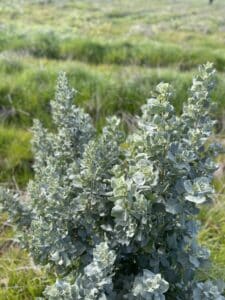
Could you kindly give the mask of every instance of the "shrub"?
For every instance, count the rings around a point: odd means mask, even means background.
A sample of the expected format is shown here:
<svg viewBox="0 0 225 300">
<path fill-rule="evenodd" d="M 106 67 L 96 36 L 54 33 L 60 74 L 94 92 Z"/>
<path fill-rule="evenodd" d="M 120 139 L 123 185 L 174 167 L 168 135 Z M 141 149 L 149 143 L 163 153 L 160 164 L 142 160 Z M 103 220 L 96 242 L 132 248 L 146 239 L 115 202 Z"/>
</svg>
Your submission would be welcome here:
<svg viewBox="0 0 225 300">
<path fill-rule="evenodd" d="M 120 129 L 120 120 L 116 117 L 108 118 L 101 135 L 97 135 L 88 115 L 73 104 L 74 91 L 69 88 L 65 74 L 61 73 L 58 79 L 55 100 L 51 102 L 53 120 L 56 127 L 55 131 L 51 132 L 44 128 L 39 121 L 34 121 L 33 134 L 33 149 L 35 156 L 34 172 L 35 176 L 28 186 L 30 201 L 25 205 L 20 200 L 18 195 L 14 195 L 8 191 L 1 190 L 1 202 L 12 218 L 24 233 L 23 242 L 37 263 L 50 266 L 59 275 L 55 284 L 46 288 L 44 296 L 50 299 L 151 299 L 195 299 L 225 299 L 221 294 L 224 288 L 212 282 L 196 282 L 196 271 L 208 262 L 209 252 L 197 244 L 196 239 L 199 227 L 196 217 L 199 205 L 209 200 L 213 193 L 211 183 L 215 166 L 213 158 L 220 149 L 219 145 L 206 143 L 213 130 L 214 122 L 211 118 L 210 93 L 214 85 L 214 70 L 210 63 L 201 68 L 190 89 L 190 95 L 181 115 L 177 116 L 170 100 L 173 95 L 171 85 L 162 82 L 157 86 L 155 94 L 142 108 L 142 116 L 136 118 L 136 128 L 127 137 Z"/>
</svg>

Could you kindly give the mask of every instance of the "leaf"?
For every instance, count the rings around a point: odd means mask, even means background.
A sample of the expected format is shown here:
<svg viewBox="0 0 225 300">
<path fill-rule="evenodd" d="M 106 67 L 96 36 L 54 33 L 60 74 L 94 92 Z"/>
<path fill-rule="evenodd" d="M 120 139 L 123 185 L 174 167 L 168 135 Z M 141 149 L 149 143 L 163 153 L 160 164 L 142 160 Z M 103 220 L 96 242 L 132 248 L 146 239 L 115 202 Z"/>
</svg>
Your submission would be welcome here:
<svg viewBox="0 0 225 300">
<path fill-rule="evenodd" d="M 205 202 L 206 200 L 207 199 L 203 196 L 197 196 L 187 195 L 189 196 L 185 196 L 185 198 L 186 200 L 197 204 L 201 204 Z"/>
</svg>

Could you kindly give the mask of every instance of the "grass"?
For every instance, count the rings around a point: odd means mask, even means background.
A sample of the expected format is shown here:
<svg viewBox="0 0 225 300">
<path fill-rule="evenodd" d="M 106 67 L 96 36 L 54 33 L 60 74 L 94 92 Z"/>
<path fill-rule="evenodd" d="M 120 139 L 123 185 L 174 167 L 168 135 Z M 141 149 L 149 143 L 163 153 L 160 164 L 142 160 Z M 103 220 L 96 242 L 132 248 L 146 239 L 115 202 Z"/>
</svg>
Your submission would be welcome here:
<svg viewBox="0 0 225 300">
<path fill-rule="evenodd" d="M 225 48 L 224 3 L 219 0 L 209 7 L 206 0 L 193 1 L 175 0 L 122 0 L 95 0 L 72 1 L 47 0 L 13 1 L 1 0 L 0 7 L 0 159 L 0 183 L 23 188 L 32 176 L 32 156 L 30 146 L 30 128 L 33 118 L 39 118 L 46 126 L 51 128 L 49 101 L 54 97 L 54 88 L 57 75 L 60 70 L 66 71 L 71 85 L 77 89 L 76 102 L 90 113 L 98 130 L 104 124 L 106 115 L 117 114 L 126 122 L 127 116 L 139 113 L 141 104 L 151 96 L 151 92 L 159 81 L 171 82 L 176 90 L 173 102 L 179 114 L 187 96 L 192 77 L 198 65 L 207 61 L 212 61 L 219 72 L 217 87 L 212 97 L 217 104 L 215 115 L 219 122 L 218 131 L 224 129 L 225 85 Z M 27 254 L 9 241 L 13 238 L 15 231 L 7 224 L 5 214 L 0 221 L 1 226 L 0 241 L 0 299 L 33 299 L 41 294 L 42 289 L 49 281 L 48 276 L 41 270 L 33 267 Z M 225 278 L 224 207 L 223 178 L 215 183 L 219 195 L 212 206 L 206 206 L 201 211 L 200 218 L 204 226 L 199 236 L 200 242 L 211 249 L 213 266 L 203 277 Z"/>
<path fill-rule="evenodd" d="M 105 121 L 105 117 L 112 114 L 116 114 L 121 117 L 126 121 L 126 115 L 139 113 L 141 105 L 151 96 L 151 92 L 160 81 L 170 82 L 174 87 L 176 91 L 173 101 L 178 113 L 181 111 L 183 101 L 188 97 L 188 89 L 191 83 L 193 72 L 183 72 L 166 68 L 151 69 L 143 67 L 133 66 L 124 67 L 112 65 L 105 65 L 91 66 L 83 63 L 75 62 L 69 62 L 41 59 L 37 61 L 32 58 L 20 59 L 14 57 L 11 61 L 7 58 L 2 59 L 3 63 L 0 69 L 0 75 L 3 79 L 0 83 L 0 101 L 2 120 L 2 127 L 0 127 L 0 145 L 1 161 L 0 182 L 9 181 L 14 175 L 19 185 L 23 186 L 32 174 L 31 166 L 32 162 L 32 156 L 30 152 L 29 134 L 27 128 L 31 127 L 33 118 L 39 118 L 47 127 L 51 127 L 50 112 L 50 99 L 53 99 L 54 95 L 55 80 L 59 71 L 63 69 L 67 72 L 71 85 L 77 89 L 77 93 L 75 102 L 84 107 L 86 111 L 90 113 L 96 126 L 100 129 Z M 220 107 L 223 107 L 225 96 L 224 74 L 219 74 L 218 79 L 218 86 L 214 93 L 213 97 Z M 217 112 L 219 118 L 223 118 L 222 109 Z M 11 69 L 16 68 L 14 72 Z"/>
<path fill-rule="evenodd" d="M 94 64 L 120 64 L 124 65 L 133 64 L 154 67 L 162 66 L 167 67 L 178 66 L 182 69 L 189 69 L 208 60 L 214 62 L 217 69 L 223 71 L 225 59 L 224 50 L 224 32 L 222 14 L 223 4 L 219 1 L 213 6 L 207 6 L 203 0 L 197 2 L 192 0 L 187 4 L 182 1 L 151 1 L 151 3 L 141 1 L 141 3 L 126 1 L 107 1 L 99 0 L 94 2 L 86 0 L 82 2 L 64 1 L 51 1 L 43 5 L 36 0 L 36 4 L 20 3 L 20 10 L 16 1 L 10 6 L 3 2 L 0 11 L 2 26 L 0 38 L 0 51 L 14 51 L 21 53 L 28 53 L 36 57 L 46 57 L 50 59 L 73 59 Z"/>
<path fill-rule="evenodd" d="M 130 65 L 136 65 L 154 67 L 169 67 L 177 66 L 182 70 L 189 70 L 207 61 L 211 61 L 219 71 L 224 71 L 225 67 L 225 56 L 223 47 L 218 49 L 210 48 L 204 45 L 195 45 L 193 48 L 188 45 L 180 45 L 165 41 L 159 41 L 155 38 L 144 42 L 136 41 L 129 41 L 129 39 L 106 42 L 100 39 L 74 37 L 73 35 L 66 37 L 56 35 L 53 31 L 42 32 L 32 32 L 28 35 L 24 33 L 2 33 L 0 40 L 0 51 L 12 51 L 19 54 L 24 53 L 31 55 L 37 58 L 64 59 L 77 60 L 92 64 L 107 64 Z"/>
<path fill-rule="evenodd" d="M 31 261 L 29 256 L 25 251 L 20 249 L 17 245 L 17 240 L 15 237 L 16 232 L 12 226 L 7 221 L 7 215 L 1 215 L 0 220 L 0 234 L 1 232 L 0 241 L 0 299 L 9 300 L 29 300 L 42 295 L 43 290 L 45 286 L 51 283 L 52 277 L 39 267 L 34 265 Z"/>
<path fill-rule="evenodd" d="M 14 58 L 11 62 L 6 59 L 2 59 L 2 68 L 0 68 L 0 75 L 2 79 L 0 83 L 0 104 L 3 124 L 13 124 L 24 128 L 32 125 L 33 118 L 39 118 L 48 126 L 50 126 L 50 101 L 54 96 L 54 90 L 56 78 L 61 69 L 67 72 L 71 86 L 75 87 L 78 92 L 76 96 L 76 103 L 84 107 L 90 113 L 93 118 L 95 123 L 101 125 L 105 116 L 123 111 L 134 114 L 138 112 L 141 104 L 143 104 L 160 81 L 165 81 L 171 83 L 174 87 L 176 91 L 173 102 L 178 112 L 181 111 L 183 102 L 187 99 L 188 93 L 188 89 L 191 84 L 192 76 L 197 71 L 182 72 L 174 68 L 151 68 L 135 66 L 128 66 L 124 67 L 115 65 L 90 65 L 74 61 L 59 61 L 43 59 L 36 60 L 30 57 L 25 59 L 18 59 Z M 225 77 L 223 73 L 218 73 L 218 84 L 212 98 L 218 103 L 217 117 L 220 118 L 222 114 L 221 108 L 224 107 L 225 91 L 224 83 Z M 13 67 L 17 70 L 12 71 Z"/>
<path fill-rule="evenodd" d="M 203 207 L 200 213 L 200 219 L 202 223 L 202 229 L 199 235 L 199 240 L 201 244 L 209 249 L 211 253 L 212 263 L 210 269 L 202 272 L 203 278 L 221 279 L 225 281 L 225 241 L 224 237 L 225 233 L 225 213 L 224 215 L 225 207 L 225 200 L 224 196 L 225 188 L 224 181 L 225 177 L 223 175 L 221 178 L 216 180 L 215 183 L 217 189 L 217 193 L 213 203 L 209 206 Z"/>
<path fill-rule="evenodd" d="M 203 270 L 200 274 L 204 279 L 208 278 L 217 279 L 221 279 L 225 281 L 225 240 L 224 238 L 225 232 L 225 184 L 224 161 L 225 157 L 224 152 L 218 156 L 217 161 L 219 168 L 214 177 L 215 196 L 212 203 L 209 205 L 204 205 L 201 210 L 199 216 L 202 226 L 202 228 L 199 234 L 199 242 L 210 250 L 212 263 L 208 270 Z M 216 141 L 220 143 L 224 148 L 224 136 L 225 135 L 221 134 L 216 137 Z"/>
<path fill-rule="evenodd" d="M 202 209 L 200 215 L 200 219 L 202 223 L 202 229 L 199 235 L 199 240 L 201 244 L 209 249 L 211 253 L 212 263 L 210 267 L 206 272 L 203 271 L 204 278 L 221 279 L 225 281 L 225 242 L 224 238 L 225 234 L 225 216 L 224 212 L 225 210 L 225 206 L 224 195 L 217 198 L 211 207 L 207 206 Z"/>
<path fill-rule="evenodd" d="M 174 70 L 172 75 L 170 69 L 150 69 L 132 66 L 122 67 L 110 65 L 91 66 L 77 62 L 51 61 L 45 59 L 37 61 L 32 58 L 25 63 L 20 63 L 21 68 L 20 72 L 6 73 L 4 69 L 0 70 L 0 74 L 3 78 L 0 84 L 0 105 L 5 108 L 6 112 L 3 111 L 4 122 L 21 126 L 31 126 L 33 117 L 40 118 L 47 126 L 49 123 L 49 115 L 50 111 L 49 102 L 54 96 L 54 88 L 57 75 L 60 70 L 65 70 L 69 78 L 70 84 L 78 90 L 76 101 L 78 104 L 83 105 L 92 116 L 96 122 L 100 122 L 106 115 L 113 114 L 122 110 L 132 113 L 137 112 L 140 106 L 150 95 L 151 91 L 156 84 L 162 80 L 173 82 L 178 89 L 178 93 L 174 101 L 177 107 L 181 104 L 179 99 L 183 99 L 185 95 L 181 95 L 185 89 L 182 88 L 191 82 L 191 73 L 185 73 L 181 74 Z M 3 67 L 8 69 L 13 68 L 11 61 L 9 65 Z M 14 62 L 17 68 L 15 60 Z"/>
<path fill-rule="evenodd" d="M 1 182 L 15 182 L 20 186 L 24 185 L 28 180 L 31 176 L 31 165 L 32 157 L 30 148 L 29 144 L 30 140 L 30 133 L 24 130 L 16 128 L 0 126 L 0 158 L 1 156 L 0 163 L 0 178 Z"/>
</svg>

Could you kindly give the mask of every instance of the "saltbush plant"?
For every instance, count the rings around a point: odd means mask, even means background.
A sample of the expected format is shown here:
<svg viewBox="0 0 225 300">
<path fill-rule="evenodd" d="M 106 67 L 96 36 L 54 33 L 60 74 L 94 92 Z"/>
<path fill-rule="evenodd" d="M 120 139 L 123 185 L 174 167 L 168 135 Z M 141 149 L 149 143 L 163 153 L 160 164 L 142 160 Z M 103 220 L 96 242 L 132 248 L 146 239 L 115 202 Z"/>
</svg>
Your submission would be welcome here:
<svg viewBox="0 0 225 300">
<path fill-rule="evenodd" d="M 196 237 L 200 227 L 196 219 L 199 205 L 210 200 L 213 193 L 211 183 L 215 169 L 214 158 L 220 149 L 218 145 L 209 143 L 208 138 L 212 133 L 215 122 L 211 118 L 211 101 L 210 96 L 214 83 L 215 71 L 210 63 L 202 66 L 190 89 L 190 95 L 181 115 L 177 116 L 171 101 L 174 92 L 168 83 L 159 83 L 154 94 L 142 108 L 142 115 L 136 118 L 135 128 L 127 135 L 121 130 L 120 120 L 115 116 L 107 119 L 107 123 L 100 134 L 96 133 L 89 116 L 84 111 L 73 104 L 75 91 L 69 88 L 66 75 L 61 73 L 58 79 L 55 100 L 51 102 L 54 131 L 47 130 L 36 119 L 33 129 L 33 148 L 35 159 L 34 168 L 35 176 L 28 186 L 29 201 L 25 202 L 16 194 L 2 189 L 0 198 L 4 208 L 23 233 L 23 244 L 30 252 L 36 263 L 48 266 L 57 274 L 57 280 L 54 285 L 46 288 L 43 297 L 53 300 L 61 299 L 70 300 L 105 300 L 136 299 L 151 300 L 175 299 L 182 300 L 225 299 L 222 295 L 223 286 L 210 281 L 198 282 L 196 278 L 196 271 L 205 266 L 209 257 L 209 252 L 197 244 Z"/>
</svg>

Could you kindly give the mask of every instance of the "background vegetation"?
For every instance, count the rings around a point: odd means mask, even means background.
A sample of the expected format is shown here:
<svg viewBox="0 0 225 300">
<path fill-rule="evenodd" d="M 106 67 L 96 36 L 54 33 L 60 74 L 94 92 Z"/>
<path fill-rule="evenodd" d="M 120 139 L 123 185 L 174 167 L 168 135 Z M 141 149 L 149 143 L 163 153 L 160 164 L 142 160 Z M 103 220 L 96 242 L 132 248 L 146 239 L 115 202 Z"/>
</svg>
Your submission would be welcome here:
<svg viewBox="0 0 225 300">
<path fill-rule="evenodd" d="M 32 156 L 29 143 L 31 135 L 29 129 L 34 118 L 38 118 L 46 125 L 50 127 L 49 110 L 49 100 L 53 99 L 55 82 L 59 70 L 66 70 L 71 84 L 77 89 L 76 102 L 92 115 L 94 121 L 100 130 L 107 115 L 116 114 L 122 118 L 126 127 L 132 122 L 131 115 L 139 112 L 140 105 L 151 95 L 151 91 L 158 82 L 163 81 L 172 83 L 177 91 L 173 101 L 179 114 L 182 103 L 187 97 L 187 89 L 198 65 L 207 61 L 213 62 L 218 71 L 218 84 L 213 96 L 217 104 L 215 115 L 218 120 L 217 137 L 223 142 L 225 97 L 225 8 L 223 0 L 218 0 L 210 7 L 207 0 L 153 0 L 149 1 L 139 0 L 86 0 L 80 1 L 68 0 L 1 0 L 0 5 L 0 184 L 22 189 L 32 175 Z M 44 286 L 51 280 L 49 276 L 31 263 L 26 253 L 19 249 L 16 242 L 15 233 L 3 215 L 0 221 L 0 299 L 31 299 L 40 294 Z M 199 239 L 210 248 L 214 265 L 207 274 L 198 274 L 200 276 L 216 278 L 221 277 L 225 278 L 225 212 L 223 162 L 222 155 L 219 159 L 221 167 L 215 182 L 218 194 L 213 205 L 202 210 L 200 217 L 203 222 L 203 229 Z"/>
</svg>

